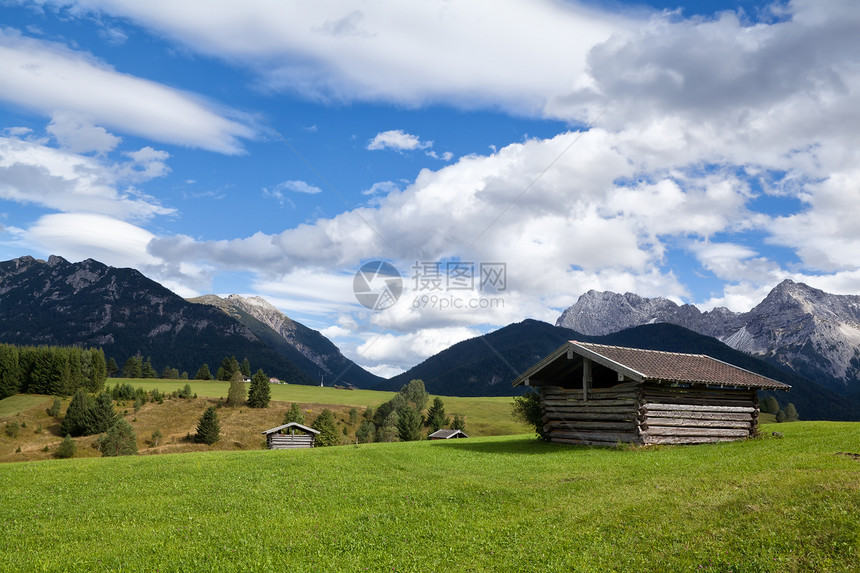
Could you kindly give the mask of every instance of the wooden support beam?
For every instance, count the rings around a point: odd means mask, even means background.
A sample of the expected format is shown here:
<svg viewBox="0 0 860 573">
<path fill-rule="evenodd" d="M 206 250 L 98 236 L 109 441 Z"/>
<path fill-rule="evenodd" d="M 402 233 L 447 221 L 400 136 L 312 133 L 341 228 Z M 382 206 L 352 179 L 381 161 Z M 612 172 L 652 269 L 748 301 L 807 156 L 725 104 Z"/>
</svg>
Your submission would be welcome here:
<svg viewBox="0 0 860 573">
<path fill-rule="evenodd" d="M 582 383 L 583 397 L 583 401 L 588 401 L 588 390 L 591 385 L 592 381 L 592 360 L 588 358 L 583 358 L 583 376 Z"/>
</svg>

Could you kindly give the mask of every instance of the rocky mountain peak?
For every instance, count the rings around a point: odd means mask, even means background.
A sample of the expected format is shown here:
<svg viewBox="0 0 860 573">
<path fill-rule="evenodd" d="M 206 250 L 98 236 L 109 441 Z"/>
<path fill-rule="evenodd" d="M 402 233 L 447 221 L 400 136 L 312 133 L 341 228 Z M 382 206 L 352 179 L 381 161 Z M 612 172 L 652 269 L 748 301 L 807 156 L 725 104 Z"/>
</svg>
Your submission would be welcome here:
<svg viewBox="0 0 860 573">
<path fill-rule="evenodd" d="M 832 388 L 843 392 L 860 390 L 860 296 L 830 294 L 802 283 L 784 280 L 775 287 L 762 302 L 747 313 L 735 313 L 725 308 L 719 308 L 703 313 L 691 305 L 679 306 L 664 298 L 644 298 L 634 294 L 590 291 L 581 296 L 574 305 L 563 312 L 556 324 L 590 335 L 605 335 L 635 326 L 651 323 L 664 322 L 682 326 L 697 333 L 715 337 L 734 348 L 750 354 L 766 357 L 816 379 L 829 380 Z"/>
</svg>

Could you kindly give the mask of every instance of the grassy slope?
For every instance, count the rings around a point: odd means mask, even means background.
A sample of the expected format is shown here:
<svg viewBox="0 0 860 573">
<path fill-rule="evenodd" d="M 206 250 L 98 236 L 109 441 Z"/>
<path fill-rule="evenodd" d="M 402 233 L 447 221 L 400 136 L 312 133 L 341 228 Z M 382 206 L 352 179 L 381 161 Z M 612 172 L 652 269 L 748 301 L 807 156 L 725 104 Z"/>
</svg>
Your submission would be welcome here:
<svg viewBox="0 0 860 573">
<path fill-rule="evenodd" d="M 80 459 L 0 465 L 0 570 L 7 571 L 144 571 L 365 571 L 751 571 L 858 571 L 860 560 L 860 461 L 835 453 L 860 450 L 860 423 L 803 422 L 778 426 L 786 437 L 713 445 L 623 450 L 547 445 L 523 436 L 401 444 L 377 444 L 297 451 L 218 452 L 105 459 Z"/>
<path fill-rule="evenodd" d="M 466 416 L 467 432 L 476 436 L 505 435 L 524 432 L 528 430 L 526 426 L 514 422 L 511 416 L 512 397 L 458 397 L 442 396 L 448 415 L 456 413 Z M 326 387 L 297 385 L 271 385 L 272 401 L 295 402 L 306 404 L 331 404 L 362 408 L 369 406 L 376 407 L 395 396 L 393 392 L 384 392 L 368 390 L 348 390 Z M 136 387 L 141 386 L 148 390 L 156 388 L 162 391 L 178 388 L 189 382 L 193 393 L 212 398 L 219 398 L 227 395 L 228 382 L 179 381 L 144 379 L 132 379 L 127 382 Z M 110 379 L 109 384 L 122 383 L 123 379 Z"/>
<path fill-rule="evenodd" d="M 348 434 L 342 439 L 349 441 L 358 426 L 348 424 L 350 408 L 357 407 L 362 414 L 366 406 L 375 407 L 391 398 L 393 393 L 362 390 L 354 391 L 298 385 L 272 385 L 273 400 L 267 409 L 235 408 L 220 408 L 218 412 L 221 424 L 222 438 L 213 448 L 188 442 L 185 437 L 196 432 L 196 425 L 204 410 L 227 394 L 228 382 L 195 382 L 189 383 L 199 398 L 192 400 L 170 399 L 161 404 L 148 403 L 136 414 L 129 402 L 117 409 L 133 426 L 137 434 L 139 451 L 143 454 L 189 452 L 193 451 L 261 449 L 265 446 L 261 431 L 281 424 L 291 402 L 300 403 L 308 423 L 312 422 L 323 408 L 333 409 L 339 421 L 341 431 L 346 426 Z M 18 395 L 0 401 L 0 427 L 13 420 L 26 425 L 15 439 L 0 431 L 0 462 L 45 460 L 52 458 L 62 438 L 59 431 L 60 419 L 48 416 L 45 410 L 51 405 L 53 397 Z M 511 398 L 460 398 L 444 397 L 447 412 L 465 415 L 468 433 L 473 436 L 504 435 L 527 432 L 529 428 L 511 419 Z M 150 390 L 157 387 L 161 392 L 171 392 L 184 386 L 187 381 L 143 379 L 127 381 Z M 76 438 L 77 457 L 98 456 L 98 451 L 92 447 L 97 436 Z M 152 443 L 152 434 L 157 428 L 163 435 L 157 446 Z M 67 398 L 63 403 L 63 413 L 68 405 Z"/>
</svg>

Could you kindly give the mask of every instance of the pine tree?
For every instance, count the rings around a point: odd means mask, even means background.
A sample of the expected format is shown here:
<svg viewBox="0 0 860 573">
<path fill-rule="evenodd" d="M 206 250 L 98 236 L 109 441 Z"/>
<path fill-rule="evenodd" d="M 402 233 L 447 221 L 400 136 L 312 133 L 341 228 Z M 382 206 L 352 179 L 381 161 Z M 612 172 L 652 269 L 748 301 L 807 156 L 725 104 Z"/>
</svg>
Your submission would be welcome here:
<svg viewBox="0 0 860 573">
<path fill-rule="evenodd" d="M 246 393 L 245 386 L 241 372 L 237 370 L 230 380 L 230 384 L 228 389 L 227 402 L 228 405 L 234 407 L 241 405 L 245 401 Z"/>
<path fill-rule="evenodd" d="M 427 423 L 430 434 L 446 426 L 451 422 L 445 412 L 444 404 L 440 397 L 435 397 L 432 407 L 428 410 L 427 419 Z"/>
<path fill-rule="evenodd" d="M 201 380 L 211 380 L 212 378 L 208 364 L 204 363 L 197 372 L 194 379 Z"/>
<path fill-rule="evenodd" d="M 375 426 L 371 421 L 364 419 L 356 431 L 355 436 L 358 443 L 370 443 L 374 441 L 376 431 Z"/>
<path fill-rule="evenodd" d="M 137 445 L 136 435 L 133 428 L 129 422 L 120 417 L 107 431 L 107 433 L 98 440 L 99 449 L 104 457 L 110 457 L 136 454 L 138 450 Z"/>
<path fill-rule="evenodd" d="M 18 349 L 14 345 L 0 344 L 0 399 L 17 394 L 20 390 L 21 386 Z"/>
<path fill-rule="evenodd" d="M 73 436 L 81 436 L 86 435 L 88 413 L 91 400 L 92 400 L 84 389 L 79 389 L 74 394 L 61 424 L 60 430 L 61 434 L 65 434 Z"/>
<path fill-rule="evenodd" d="M 247 357 L 243 359 L 240 368 L 240 370 L 245 377 L 251 377 L 251 368 L 250 363 Z"/>
<path fill-rule="evenodd" d="M 62 459 L 72 458 L 76 452 L 76 445 L 71 436 L 67 434 L 65 438 L 61 443 L 56 453 L 56 457 Z"/>
<path fill-rule="evenodd" d="M 317 447 L 322 447 L 335 446 L 340 444 L 340 439 L 337 432 L 335 416 L 331 410 L 327 409 L 323 409 L 314 422 L 313 427 L 320 432 L 315 439 L 314 445 Z"/>
<path fill-rule="evenodd" d="M 798 413 L 793 403 L 787 403 L 785 410 L 785 422 L 793 422 L 799 419 Z"/>
<path fill-rule="evenodd" d="M 111 395 L 107 392 L 103 392 L 93 401 L 89 405 L 85 419 L 84 435 L 89 435 L 106 432 L 117 422 L 117 416 L 115 412 Z"/>
<path fill-rule="evenodd" d="M 267 408 L 271 398 L 271 393 L 269 379 L 262 369 L 259 369 L 254 375 L 251 380 L 248 398 L 248 405 L 253 408 Z"/>
<path fill-rule="evenodd" d="M 239 372 L 241 374 L 240 366 L 235 357 L 229 357 L 225 356 L 222 360 L 222 362 L 217 372 L 216 379 L 224 381 L 230 381 L 235 373 Z"/>
<path fill-rule="evenodd" d="M 198 443 L 204 443 L 210 445 L 216 443 L 220 438 L 220 425 L 215 407 L 209 406 L 200 419 L 197 426 L 194 441 Z"/>
<path fill-rule="evenodd" d="M 142 366 L 141 373 L 143 378 L 159 378 L 155 370 L 152 365 L 151 358 L 148 356 Z"/>
<path fill-rule="evenodd" d="M 114 374 L 119 371 L 119 369 L 115 359 L 111 357 L 107 360 L 106 367 L 106 376 L 110 378 Z"/>
<path fill-rule="evenodd" d="M 293 422 L 304 425 L 305 421 L 304 415 L 301 410 L 297 403 L 291 403 L 290 409 L 286 412 L 284 417 L 283 424 L 287 424 Z"/>
<path fill-rule="evenodd" d="M 455 414 L 450 426 L 451 429 L 465 431 L 466 426 L 464 417 L 460 416 L 459 414 Z"/>
<path fill-rule="evenodd" d="M 783 410 L 779 410 L 776 415 L 776 422 L 778 423 L 782 423 L 786 421 L 786 415 L 784 411 Z"/>
<path fill-rule="evenodd" d="M 761 402 L 760 407 L 760 412 L 765 413 L 776 414 L 780 409 L 776 398 L 772 396 L 768 396 Z"/>
<path fill-rule="evenodd" d="M 398 412 L 398 420 L 396 425 L 398 436 L 401 441 L 414 441 L 422 439 L 422 429 L 424 421 L 416 409 L 410 405 Z"/>
<path fill-rule="evenodd" d="M 142 371 L 143 361 L 141 356 L 138 352 L 138 354 L 127 359 L 122 370 L 122 376 L 126 378 L 142 378 Z"/>
</svg>

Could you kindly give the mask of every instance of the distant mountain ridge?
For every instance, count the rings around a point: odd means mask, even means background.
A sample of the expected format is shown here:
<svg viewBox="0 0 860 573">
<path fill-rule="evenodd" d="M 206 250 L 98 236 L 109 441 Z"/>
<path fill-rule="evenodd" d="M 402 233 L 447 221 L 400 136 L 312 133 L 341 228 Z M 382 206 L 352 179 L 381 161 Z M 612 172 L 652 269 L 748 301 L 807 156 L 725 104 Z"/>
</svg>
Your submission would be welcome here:
<svg viewBox="0 0 860 573">
<path fill-rule="evenodd" d="M 21 345 L 66 345 L 99 346 L 121 366 L 127 358 L 139 352 L 143 357 L 151 357 L 156 371 L 168 366 L 187 371 L 192 378 L 202 363 L 208 363 L 214 370 L 224 356 L 234 355 L 240 360 L 247 357 L 254 368 L 262 368 L 269 374 L 295 383 L 314 384 L 316 380 L 283 355 L 271 347 L 249 328 L 216 308 L 191 303 L 133 269 L 111 267 L 90 259 L 73 264 L 54 255 L 45 261 L 26 256 L 0 263 L 0 341 Z"/>
<path fill-rule="evenodd" d="M 258 296 L 244 297 L 234 293 L 224 298 L 210 294 L 190 299 L 188 301 L 217 307 L 247 327 L 258 336 L 287 357 L 315 379 L 324 381 L 327 385 L 338 384 L 367 388 L 381 384 L 385 380 L 369 372 L 345 357 L 333 343 L 319 332 L 291 319 L 263 298 Z"/>
<path fill-rule="evenodd" d="M 860 395 L 860 296 L 830 294 L 802 283 L 785 280 L 774 288 L 763 301 L 748 312 L 737 314 L 723 307 L 702 313 L 693 305 L 679 305 L 664 298 L 644 298 L 631 293 L 624 294 L 590 291 L 582 295 L 574 305 L 564 311 L 555 324 L 591 335 L 603 335 L 640 325 L 654 323 L 668 323 L 678 325 L 698 333 L 716 338 L 736 349 L 786 367 L 834 391 L 848 395 Z"/>
</svg>

